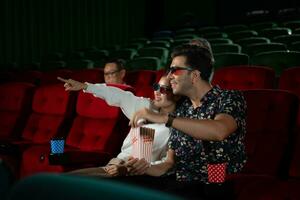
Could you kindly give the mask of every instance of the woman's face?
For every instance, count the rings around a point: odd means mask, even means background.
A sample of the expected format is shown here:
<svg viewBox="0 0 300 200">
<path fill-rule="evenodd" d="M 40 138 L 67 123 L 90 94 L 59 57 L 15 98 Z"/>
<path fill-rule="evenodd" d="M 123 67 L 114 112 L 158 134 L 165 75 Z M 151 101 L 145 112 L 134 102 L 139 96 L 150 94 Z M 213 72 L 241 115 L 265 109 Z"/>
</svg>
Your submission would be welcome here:
<svg viewBox="0 0 300 200">
<path fill-rule="evenodd" d="M 171 106 L 171 105 L 175 104 L 175 100 L 174 96 L 172 92 L 172 89 L 170 85 L 170 80 L 166 77 L 162 77 L 159 82 L 155 85 L 154 90 L 154 101 L 153 101 L 155 106 L 160 108 L 167 107 Z"/>
</svg>

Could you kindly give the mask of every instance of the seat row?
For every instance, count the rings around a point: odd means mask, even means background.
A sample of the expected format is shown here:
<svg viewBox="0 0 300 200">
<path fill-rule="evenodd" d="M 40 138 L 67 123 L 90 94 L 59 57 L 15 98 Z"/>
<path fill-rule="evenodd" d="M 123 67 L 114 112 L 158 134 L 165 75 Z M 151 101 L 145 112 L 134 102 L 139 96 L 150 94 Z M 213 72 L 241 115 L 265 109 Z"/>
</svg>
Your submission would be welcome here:
<svg viewBox="0 0 300 200">
<path fill-rule="evenodd" d="M 118 153 L 123 140 L 129 131 L 128 121 L 119 108 L 107 105 L 104 100 L 97 98 L 90 94 L 82 92 L 66 92 L 62 84 L 50 84 L 37 87 L 31 84 L 25 83 L 7 83 L 0 86 L 1 95 L 0 110 L 0 139 L 1 143 L 0 156 L 4 161 L 8 162 L 10 166 L 17 176 L 20 172 L 21 177 L 42 171 L 63 171 L 66 169 L 61 166 L 49 166 L 48 157 L 50 150 L 49 141 L 53 138 L 64 138 L 66 142 L 66 151 L 69 152 L 68 157 L 70 160 L 74 159 L 74 165 L 70 164 L 65 168 L 71 168 L 75 165 L 88 165 L 90 160 L 93 164 L 103 164 Z M 134 92 L 133 88 L 127 85 L 111 85 L 120 88 L 124 90 Z M 79 162 L 83 158 L 86 162 Z"/>
</svg>

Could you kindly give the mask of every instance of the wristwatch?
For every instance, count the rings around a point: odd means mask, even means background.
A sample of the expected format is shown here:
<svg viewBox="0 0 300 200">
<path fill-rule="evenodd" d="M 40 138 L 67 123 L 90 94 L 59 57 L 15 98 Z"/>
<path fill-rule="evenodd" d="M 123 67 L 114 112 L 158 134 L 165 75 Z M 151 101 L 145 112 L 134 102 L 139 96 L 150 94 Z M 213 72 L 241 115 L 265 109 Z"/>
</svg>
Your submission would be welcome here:
<svg viewBox="0 0 300 200">
<path fill-rule="evenodd" d="M 174 119 L 176 118 L 176 115 L 171 113 L 168 114 L 168 119 L 165 125 L 167 127 L 171 127 Z"/>
</svg>

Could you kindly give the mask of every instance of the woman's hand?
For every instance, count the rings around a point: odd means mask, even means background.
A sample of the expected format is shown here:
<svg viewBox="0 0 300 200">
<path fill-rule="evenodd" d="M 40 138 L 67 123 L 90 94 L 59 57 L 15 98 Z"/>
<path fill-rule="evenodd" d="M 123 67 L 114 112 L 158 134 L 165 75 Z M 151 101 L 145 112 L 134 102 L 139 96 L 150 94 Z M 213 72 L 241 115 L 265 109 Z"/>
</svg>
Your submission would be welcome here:
<svg viewBox="0 0 300 200">
<path fill-rule="evenodd" d="M 146 170 L 150 167 L 150 163 L 147 162 L 144 158 L 140 159 L 134 158 L 132 157 L 131 156 L 125 164 L 127 167 L 130 176 L 131 175 L 141 175 L 145 174 Z"/>
<path fill-rule="evenodd" d="M 87 84 L 77 81 L 76 81 L 72 79 L 64 79 L 60 77 L 57 77 L 57 79 L 65 83 L 64 86 L 66 91 L 78 91 L 84 89 L 84 90 L 87 89 Z"/>
<path fill-rule="evenodd" d="M 134 127 L 138 127 L 140 124 L 141 120 L 147 121 L 155 123 L 166 123 L 167 119 L 167 114 L 164 114 L 156 113 L 151 110 L 147 108 L 143 108 L 134 113 L 129 123 L 130 126 Z"/>
</svg>

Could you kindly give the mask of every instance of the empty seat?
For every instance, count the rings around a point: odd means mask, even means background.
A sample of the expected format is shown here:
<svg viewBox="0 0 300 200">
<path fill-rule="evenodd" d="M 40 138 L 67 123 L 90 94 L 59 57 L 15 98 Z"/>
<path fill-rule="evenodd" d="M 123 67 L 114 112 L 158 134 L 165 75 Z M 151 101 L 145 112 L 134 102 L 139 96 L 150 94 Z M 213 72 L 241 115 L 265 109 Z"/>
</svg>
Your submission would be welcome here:
<svg viewBox="0 0 300 200">
<path fill-rule="evenodd" d="M 154 96 L 152 86 L 155 83 L 156 79 L 156 71 L 146 70 L 139 70 L 135 71 L 129 72 L 126 74 L 126 83 L 134 87 L 135 89 L 136 96 L 141 96 L 151 98 L 155 97 Z"/>
<path fill-rule="evenodd" d="M 174 35 L 173 31 L 167 30 L 160 30 L 162 31 L 157 31 L 153 33 L 153 37 L 155 38 L 156 37 L 173 37 L 173 33 Z"/>
<path fill-rule="evenodd" d="M 273 69 L 271 68 L 255 66 L 234 66 L 232 67 L 227 67 L 219 69 L 214 72 L 214 74 L 212 82 L 213 85 L 219 85 L 221 88 L 230 89 L 246 90 L 251 89 L 270 89 L 274 88 L 275 78 L 275 73 Z"/>
<path fill-rule="evenodd" d="M 15 81 L 20 82 L 24 82 L 31 83 L 37 85 L 39 85 L 42 78 L 43 74 L 41 71 L 33 70 L 27 70 L 29 71 L 21 72 L 17 73 L 15 77 Z"/>
<path fill-rule="evenodd" d="M 183 29 L 179 29 L 175 31 L 176 36 L 179 35 L 189 34 L 193 34 L 197 31 L 193 28 L 181 28 Z"/>
<path fill-rule="evenodd" d="M 216 44 L 212 45 L 212 50 L 214 54 L 219 53 L 241 53 L 241 46 L 237 44 Z"/>
<path fill-rule="evenodd" d="M 279 43 L 257 43 L 253 44 L 250 44 L 243 48 L 243 52 L 248 54 L 250 56 L 263 52 L 270 51 L 287 51 L 287 48 L 285 44 Z"/>
<path fill-rule="evenodd" d="M 244 54 L 236 53 L 221 53 L 219 54 L 215 54 L 215 59 L 214 68 L 217 69 L 223 67 L 237 65 L 248 65 L 249 63 L 249 59 L 248 55 Z"/>
<path fill-rule="evenodd" d="M 58 75 L 60 77 L 69 78 L 71 77 L 72 71 L 70 70 L 64 69 L 60 69 L 58 70 L 54 70 L 46 72 L 43 73 L 40 79 L 40 83 L 41 85 L 50 84 L 59 83 L 61 82 L 57 80 Z"/>
<path fill-rule="evenodd" d="M 235 41 L 238 40 L 245 38 L 254 37 L 258 35 L 258 33 L 256 31 L 252 30 L 247 30 L 243 31 L 235 32 L 229 34 L 229 38 Z"/>
<path fill-rule="evenodd" d="M 279 88 L 282 89 L 290 91 L 294 93 L 300 97 L 300 67 L 294 67 L 290 68 L 283 70 L 279 80 Z"/>
<path fill-rule="evenodd" d="M 248 159 L 243 172 L 247 174 L 262 174 L 275 176 L 279 176 L 281 172 L 280 171 L 283 159 L 288 146 L 289 133 L 292 131 L 294 125 L 293 122 L 293 118 L 297 112 L 298 100 L 297 96 L 289 92 L 278 90 L 249 90 L 244 92 L 244 95 L 246 99 L 248 108 L 247 119 L 247 132 L 245 140 Z"/>
<path fill-rule="evenodd" d="M 39 144 L 48 143 L 53 136 L 62 131 L 66 128 L 66 123 L 70 118 L 74 110 L 74 100 L 73 93 L 71 94 L 65 91 L 61 84 L 52 84 L 48 85 L 39 86 L 36 90 L 34 94 L 32 105 L 32 112 L 30 116 L 22 133 L 22 137 L 25 143 L 30 143 Z"/>
<path fill-rule="evenodd" d="M 201 35 L 202 37 L 207 39 L 210 38 L 226 38 L 228 37 L 227 33 L 221 32 L 213 32 L 209 33 L 204 33 Z"/>
<path fill-rule="evenodd" d="M 213 39 L 208 39 L 208 41 L 209 41 L 211 45 L 216 44 L 232 44 L 233 43 L 232 40 L 231 40 L 227 38 L 211 38 Z"/>
<path fill-rule="evenodd" d="M 233 25 L 228 25 L 223 27 L 223 31 L 227 33 L 229 33 L 241 31 L 247 30 L 248 28 L 246 25 L 242 24 L 235 24 Z"/>
<path fill-rule="evenodd" d="M 149 42 L 148 38 L 140 37 L 136 38 L 133 38 L 129 41 L 132 43 L 140 43 L 145 44 L 149 43 Z"/>
<path fill-rule="evenodd" d="M 104 74 L 103 70 L 98 68 L 99 69 L 94 68 L 96 69 L 91 69 L 75 70 L 72 72 L 71 77 L 73 79 L 82 82 L 96 83 L 100 83 L 104 82 Z"/>
<path fill-rule="evenodd" d="M 123 49 L 117 50 L 110 53 L 110 57 L 113 58 L 120 58 L 125 60 L 129 60 L 133 59 L 133 57 L 137 54 L 137 50 L 135 49 L 125 48 Z"/>
<path fill-rule="evenodd" d="M 156 57 L 161 60 L 160 61 L 162 65 L 165 65 L 167 62 L 169 54 L 169 50 L 167 48 L 161 47 L 147 47 L 140 49 L 138 52 L 138 56 L 141 57 Z"/>
<path fill-rule="evenodd" d="M 53 70 L 62 69 L 66 67 L 66 63 L 63 61 L 47 61 L 42 63 L 41 62 L 40 70 L 44 71 Z"/>
<path fill-rule="evenodd" d="M 270 28 L 264 29 L 259 32 L 259 34 L 265 37 L 269 38 L 273 39 L 272 38 L 283 35 L 291 35 L 292 32 L 291 29 L 287 28 L 278 27 L 274 28 Z"/>
<path fill-rule="evenodd" d="M 131 70 L 157 70 L 161 68 L 161 64 L 160 59 L 159 59 L 155 57 L 140 57 L 132 60 L 127 63 L 127 67 Z"/>
<path fill-rule="evenodd" d="M 53 165 L 49 163 L 49 159 L 50 149 L 49 144 L 30 147 L 25 150 L 22 157 L 21 174 L 22 177 L 39 172 L 60 172 L 72 169 L 105 164 L 111 158 L 119 152 L 122 142 L 129 130 L 128 122 L 127 118 L 123 115 L 121 110 L 117 107 L 110 106 L 102 99 L 96 98 L 91 94 L 85 93 L 81 91 L 78 96 L 76 107 L 76 116 L 72 123 L 71 128 L 63 132 L 66 138 L 65 143 L 65 148 L 64 157 L 60 156 L 61 160 Z M 127 85 L 111 85 L 121 89 L 133 91 L 133 88 Z M 65 89 L 60 83 L 60 88 Z M 57 133 L 55 137 L 60 137 Z"/>
<path fill-rule="evenodd" d="M 291 44 L 295 42 L 296 42 L 300 41 L 300 34 L 294 34 L 290 35 L 287 35 L 274 37 L 273 41 L 276 42 L 283 43 L 289 46 Z"/>
<path fill-rule="evenodd" d="M 196 34 L 182 34 L 178 35 L 175 35 L 174 40 L 187 39 L 194 39 L 198 38 L 198 35 Z"/>
<path fill-rule="evenodd" d="M 248 38 L 244 38 L 236 41 L 236 43 L 240 44 L 243 47 L 251 44 L 260 43 L 270 43 L 270 39 L 263 37 L 250 37 Z"/>
<path fill-rule="evenodd" d="M 253 65 L 259 65 L 272 67 L 275 71 L 277 76 L 279 76 L 283 70 L 289 67 L 300 66 L 300 62 L 299 58 L 300 56 L 300 52 L 275 51 L 271 51 L 269 52 L 263 52 L 255 55 L 251 58 L 250 63 Z"/>
<path fill-rule="evenodd" d="M 207 27 L 202 27 L 198 28 L 198 33 L 201 34 L 210 33 L 215 32 L 219 32 L 220 31 L 220 27 L 214 26 L 205 26 Z"/>
<path fill-rule="evenodd" d="M 283 22 L 283 26 L 286 27 L 291 28 L 289 29 L 296 30 L 298 28 L 300 28 L 300 21 L 298 20 L 295 20 L 291 21 Z"/>
<path fill-rule="evenodd" d="M 276 26 L 278 25 L 274 22 L 260 22 L 258 23 L 254 23 L 249 25 L 249 28 L 253 29 L 257 31 L 259 31 L 263 29 L 270 28 L 278 27 Z"/>
<path fill-rule="evenodd" d="M 155 41 L 151 41 L 147 46 L 148 47 L 161 47 L 169 49 L 171 45 L 170 46 L 170 42 L 162 40 L 153 40 Z"/>
<path fill-rule="evenodd" d="M 300 51 L 300 40 L 299 42 L 295 42 L 291 43 L 288 47 L 289 50 L 294 51 Z"/>
<path fill-rule="evenodd" d="M 90 69 L 94 67 L 94 65 L 93 61 L 89 60 L 82 59 L 80 60 L 71 60 L 66 62 L 66 68 L 71 69 Z"/>
<path fill-rule="evenodd" d="M 130 71 L 126 74 L 125 81 L 127 84 L 133 86 L 133 87 L 137 87 L 146 85 L 151 86 L 155 83 L 156 77 L 156 71 L 148 70 L 138 70 L 134 71 Z"/>
<path fill-rule="evenodd" d="M 34 87 L 34 85 L 27 83 L 9 83 L 5 84 L 1 84 L 0 87 L 0 138 L 1 142 L 15 140 L 19 138 L 24 127 L 27 119 L 31 111 L 31 105 Z"/>
</svg>

